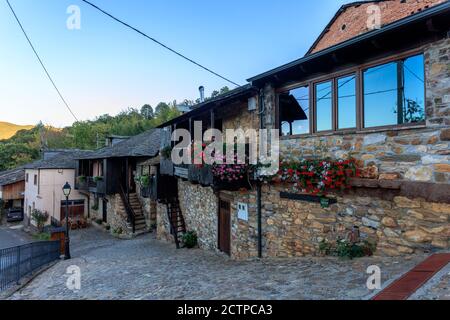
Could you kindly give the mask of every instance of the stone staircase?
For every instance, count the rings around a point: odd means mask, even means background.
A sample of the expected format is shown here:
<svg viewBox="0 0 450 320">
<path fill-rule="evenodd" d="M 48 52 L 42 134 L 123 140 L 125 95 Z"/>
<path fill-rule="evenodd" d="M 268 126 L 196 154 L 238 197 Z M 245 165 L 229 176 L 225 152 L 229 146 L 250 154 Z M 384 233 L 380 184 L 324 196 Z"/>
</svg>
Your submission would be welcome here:
<svg viewBox="0 0 450 320">
<path fill-rule="evenodd" d="M 138 196 L 136 193 L 129 193 L 129 203 L 135 214 L 135 231 L 133 235 L 133 228 L 132 224 L 128 222 L 126 223 L 129 234 L 131 234 L 134 236 L 142 234 L 147 232 L 148 230 L 143 212 L 143 209 Z M 128 215 L 126 213 L 125 204 L 121 200 L 118 205 L 118 208 L 124 218 Z"/>
<path fill-rule="evenodd" d="M 137 193 L 133 193 L 129 195 L 129 201 L 132 208 L 135 213 L 135 233 L 138 234 L 143 233 L 147 231 L 147 228 L 145 218 L 143 212 L 142 206 L 139 199 Z"/>
</svg>

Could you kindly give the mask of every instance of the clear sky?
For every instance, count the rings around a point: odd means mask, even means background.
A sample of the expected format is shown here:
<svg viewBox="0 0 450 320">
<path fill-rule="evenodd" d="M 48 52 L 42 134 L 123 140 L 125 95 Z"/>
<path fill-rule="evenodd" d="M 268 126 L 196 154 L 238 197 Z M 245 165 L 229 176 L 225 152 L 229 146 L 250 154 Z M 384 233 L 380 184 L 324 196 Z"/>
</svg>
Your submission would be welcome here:
<svg viewBox="0 0 450 320">
<path fill-rule="evenodd" d="M 161 101 L 196 99 L 198 95 L 198 86 L 205 85 L 207 94 L 226 85 L 231 85 L 187 62 L 105 16 L 79 0 L 10 0 L 23 25 L 52 76 L 78 118 L 82 120 L 91 119 L 104 113 L 115 114 L 128 107 L 139 107 L 146 103 L 154 106 Z M 186 55 L 240 84 L 244 84 L 247 78 L 302 57 L 333 15 L 346 0 L 224 0 L 90 0 L 104 9 Z M 7 121 L 19 124 L 34 124 L 40 121 L 58 127 L 71 124 L 73 119 L 62 103 L 42 70 L 5 2 L 0 3 L 0 121 Z M 78 5 L 81 10 L 81 30 L 70 30 L 66 28 L 67 8 L 71 5 Z"/>
</svg>

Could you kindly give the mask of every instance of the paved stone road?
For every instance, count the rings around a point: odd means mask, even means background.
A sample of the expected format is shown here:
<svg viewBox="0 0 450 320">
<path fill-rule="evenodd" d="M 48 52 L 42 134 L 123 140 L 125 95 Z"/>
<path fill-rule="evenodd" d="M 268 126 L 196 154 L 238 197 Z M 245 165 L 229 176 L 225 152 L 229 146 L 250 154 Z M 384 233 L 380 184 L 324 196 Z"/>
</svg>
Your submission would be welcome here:
<svg viewBox="0 0 450 320">
<path fill-rule="evenodd" d="M 381 266 L 384 284 L 406 272 L 426 257 L 418 256 L 409 259 L 375 258 L 366 258 L 350 261 L 331 258 L 305 258 L 290 260 L 272 260 L 237 262 L 215 253 L 199 250 L 176 250 L 174 245 L 158 241 L 150 235 L 127 241 L 114 239 L 105 234 L 93 229 L 73 232 L 73 259 L 69 261 L 62 261 L 38 277 L 26 287 L 12 296 L 12 299 L 196 299 L 359 299 L 366 298 L 371 294 L 365 285 L 368 276 L 365 272 L 367 267 L 375 264 Z M 82 274 L 81 289 L 78 293 L 68 290 L 65 285 L 67 279 L 66 268 L 71 265 L 80 266 Z"/>
<path fill-rule="evenodd" d="M 32 238 L 26 234 L 26 233 L 19 229 L 12 229 L 8 226 L 1 226 L 0 229 L 0 249 L 12 247 L 17 246 L 28 243 L 32 241 Z"/>
</svg>

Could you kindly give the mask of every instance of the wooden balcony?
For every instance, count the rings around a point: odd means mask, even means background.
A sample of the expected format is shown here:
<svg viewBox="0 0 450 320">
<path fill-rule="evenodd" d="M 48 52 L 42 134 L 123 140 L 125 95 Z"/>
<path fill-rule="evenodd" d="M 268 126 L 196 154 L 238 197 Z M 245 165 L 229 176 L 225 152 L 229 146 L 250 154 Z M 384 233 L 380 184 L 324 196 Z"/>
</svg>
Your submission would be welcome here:
<svg viewBox="0 0 450 320">
<path fill-rule="evenodd" d="M 98 194 L 106 194 L 106 185 L 105 178 L 103 177 L 87 177 L 83 178 L 79 177 L 76 180 L 75 184 L 75 188 L 76 190 L 85 191 Z"/>
</svg>

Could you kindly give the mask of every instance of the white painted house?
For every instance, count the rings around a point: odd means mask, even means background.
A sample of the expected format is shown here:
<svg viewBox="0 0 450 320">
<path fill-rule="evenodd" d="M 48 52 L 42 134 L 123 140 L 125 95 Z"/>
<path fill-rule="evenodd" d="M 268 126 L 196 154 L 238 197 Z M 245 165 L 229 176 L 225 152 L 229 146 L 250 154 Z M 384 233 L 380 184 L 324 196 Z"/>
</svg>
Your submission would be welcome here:
<svg viewBox="0 0 450 320">
<path fill-rule="evenodd" d="M 69 198 L 69 212 L 72 217 L 85 217 L 88 211 L 88 206 L 87 195 L 75 190 L 75 169 L 77 165 L 77 158 L 90 152 L 89 151 L 69 150 L 62 150 L 50 155 L 44 155 L 43 159 L 25 166 L 25 197 L 24 202 L 26 222 L 27 226 L 31 223 L 34 225 L 31 218 L 32 211 L 36 209 L 49 214 L 49 219 L 47 222 L 48 225 L 53 217 L 56 221 L 60 221 L 64 219 L 65 213 L 65 203 L 66 199 L 62 190 L 63 185 L 67 182 L 72 186 L 72 191 Z"/>
</svg>

